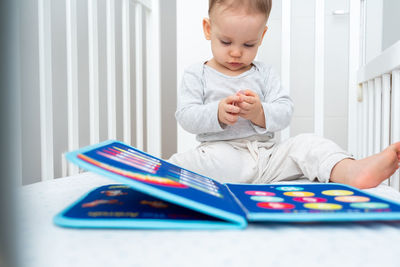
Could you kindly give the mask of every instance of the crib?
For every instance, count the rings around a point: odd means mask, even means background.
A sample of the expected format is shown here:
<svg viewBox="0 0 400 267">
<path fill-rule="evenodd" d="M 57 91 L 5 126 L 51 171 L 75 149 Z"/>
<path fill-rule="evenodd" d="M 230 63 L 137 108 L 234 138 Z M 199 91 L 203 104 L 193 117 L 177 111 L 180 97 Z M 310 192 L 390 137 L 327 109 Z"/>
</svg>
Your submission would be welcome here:
<svg viewBox="0 0 400 267">
<path fill-rule="evenodd" d="M 356 141 L 356 157 L 362 158 L 378 152 L 385 148 L 390 144 L 400 140 L 400 42 L 397 42 L 377 57 L 359 69 L 357 80 L 357 98 L 355 120 L 354 135 L 358 137 Z M 398 190 L 400 189 L 400 178 L 398 170 L 388 181 L 389 185 Z"/>
<path fill-rule="evenodd" d="M 156 156 L 160 157 L 163 140 L 162 125 L 161 98 L 160 35 L 160 0 L 83 1 L 73 0 L 35 0 L 32 11 L 37 21 L 38 60 L 34 63 L 38 70 L 39 87 L 37 100 L 39 123 L 22 133 L 30 132 L 25 138 L 38 137 L 23 154 L 24 161 L 40 168 L 35 174 L 45 180 L 78 174 L 79 170 L 67 162 L 64 156 L 66 152 L 107 139 L 118 139 Z M 360 65 L 363 51 L 362 21 L 364 0 L 349 2 L 349 34 L 348 150 L 360 158 L 376 153 L 400 138 L 400 125 L 399 58 L 400 42 L 394 45 L 372 61 Z M 315 51 L 314 132 L 320 135 L 324 134 L 324 44 L 324 1 L 315 1 Z M 291 0 L 282 0 L 281 70 L 282 82 L 290 86 Z M 387 183 L 396 189 L 400 190 L 399 171 Z M 60 51 L 54 40 L 59 38 L 66 43 Z M 281 132 L 281 139 L 290 137 L 290 128 Z M 29 123 L 22 121 L 23 126 Z"/>
<path fill-rule="evenodd" d="M 33 172 L 43 181 L 23 186 L 19 195 L 22 209 L 17 212 L 16 226 L 21 236 L 18 258 L 26 266 L 93 266 L 97 265 L 142 266 L 178 266 L 182 265 L 205 266 L 291 265 L 308 266 L 312 265 L 333 266 L 346 264 L 350 266 L 398 266 L 398 245 L 400 241 L 400 222 L 366 222 L 318 224 L 314 223 L 295 224 L 279 223 L 253 224 L 244 231 L 187 231 L 177 230 L 153 231 L 109 229 L 98 229 L 89 231 L 58 228 L 52 222 L 53 216 L 72 202 L 97 186 L 113 183 L 111 179 L 89 172 L 83 173 L 65 160 L 64 152 L 107 139 L 118 139 L 160 157 L 163 140 L 160 104 L 161 71 L 160 66 L 160 2 L 166 0 L 31 0 L 23 13 L 26 18 L 33 17 L 30 23 L 37 23 L 38 32 L 32 33 L 37 44 L 28 56 L 33 62 L 23 62 L 22 67 L 30 65 L 22 83 L 39 84 L 37 92 L 33 85 L 30 93 L 20 101 L 23 106 L 33 101 L 36 106 L 27 110 L 27 119 L 22 119 L 22 164 L 31 164 Z M 362 0 L 351 0 L 350 5 L 349 53 L 348 126 L 349 151 L 358 159 L 375 153 L 400 138 L 400 41 L 370 62 L 360 64 L 362 56 Z M 282 81 L 290 85 L 290 5 L 293 0 L 282 0 L 282 53 L 281 57 Z M 323 134 L 324 125 L 323 108 L 324 57 L 315 57 L 316 73 L 315 114 L 314 129 L 317 134 Z M 384 184 L 366 191 L 399 202 L 399 171 L 387 181 L 391 188 Z M 316 0 L 316 36 L 324 35 L 324 17 L 317 14 L 323 11 L 324 1 Z M 324 55 L 324 38 L 316 38 L 316 55 Z M 66 49 L 54 51 L 56 38 Z M 290 128 L 281 133 L 282 138 L 290 137 Z M 193 5 L 200 1 L 189 1 Z"/>
<path fill-rule="evenodd" d="M 36 140 L 35 150 L 40 152 L 40 157 L 30 154 L 30 150 L 23 151 L 28 161 L 41 166 L 41 179 L 44 180 L 76 174 L 80 170 L 65 161 L 64 153 L 85 145 L 93 144 L 106 139 L 119 139 L 157 156 L 161 154 L 160 67 L 160 42 L 159 1 L 145 0 L 100 1 L 96 0 L 79 1 L 75 0 L 57 1 L 45 0 L 36 0 L 36 10 L 31 14 L 37 22 L 38 32 L 38 68 L 40 99 L 40 128 L 28 128 L 33 138 L 40 134 L 40 140 Z M 65 40 L 65 45 L 55 45 L 55 39 Z M 88 78 L 82 77 L 82 71 Z M 65 87 L 60 88 L 64 81 Z"/>
</svg>

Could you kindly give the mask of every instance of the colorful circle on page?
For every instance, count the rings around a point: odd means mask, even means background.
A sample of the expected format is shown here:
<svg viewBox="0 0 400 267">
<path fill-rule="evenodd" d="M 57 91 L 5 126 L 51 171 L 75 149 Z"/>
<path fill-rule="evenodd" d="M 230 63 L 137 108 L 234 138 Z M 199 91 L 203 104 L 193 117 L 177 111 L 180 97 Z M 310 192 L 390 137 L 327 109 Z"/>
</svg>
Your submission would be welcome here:
<svg viewBox="0 0 400 267">
<path fill-rule="evenodd" d="M 314 197 L 297 197 L 293 198 L 294 201 L 301 202 L 312 203 L 316 203 L 327 202 L 327 199 L 326 198 Z"/>
<path fill-rule="evenodd" d="M 258 205 L 257 206 L 261 208 L 270 209 L 276 209 L 274 210 L 283 209 L 291 209 L 295 208 L 295 205 L 287 203 L 275 202 L 260 202 L 256 204 Z"/>
<path fill-rule="evenodd" d="M 384 209 L 389 207 L 389 204 L 385 203 L 377 202 L 367 202 L 363 203 L 351 203 L 350 206 L 354 208 L 365 209 Z"/>
<path fill-rule="evenodd" d="M 300 191 L 305 189 L 303 187 L 293 186 L 279 186 L 281 187 L 277 187 L 276 189 L 282 191 Z"/>
<path fill-rule="evenodd" d="M 245 191 L 245 194 L 255 196 L 275 196 L 275 193 L 264 191 Z"/>
<path fill-rule="evenodd" d="M 354 193 L 354 192 L 347 190 L 327 190 L 320 192 L 325 195 L 334 196 L 344 196 L 353 195 Z"/>
<path fill-rule="evenodd" d="M 266 202 L 283 202 L 284 200 L 284 199 L 280 197 L 266 196 L 251 196 L 250 198 L 255 201 Z"/>
<path fill-rule="evenodd" d="M 359 202 L 366 202 L 370 201 L 370 198 L 362 196 L 338 196 L 334 198 L 336 201 L 352 203 Z"/>
<path fill-rule="evenodd" d="M 315 194 L 311 192 L 301 191 L 295 191 L 293 192 L 285 192 L 284 195 L 294 197 L 311 197 L 315 195 Z"/>
<path fill-rule="evenodd" d="M 322 210 L 337 210 L 342 209 L 342 205 L 329 203 L 306 203 L 305 205 L 304 203 L 304 207 L 309 209 Z"/>
</svg>

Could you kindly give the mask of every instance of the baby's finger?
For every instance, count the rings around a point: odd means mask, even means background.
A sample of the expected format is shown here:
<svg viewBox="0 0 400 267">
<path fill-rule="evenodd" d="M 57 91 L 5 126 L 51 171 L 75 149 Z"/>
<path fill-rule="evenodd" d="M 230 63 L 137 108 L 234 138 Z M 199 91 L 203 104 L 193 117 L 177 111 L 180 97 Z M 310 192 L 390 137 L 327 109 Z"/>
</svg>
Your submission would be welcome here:
<svg viewBox="0 0 400 267">
<path fill-rule="evenodd" d="M 243 103 L 239 103 L 238 106 L 239 108 L 243 110 L 248 111 L 251 109 L 252 105 L 247 102 L 241 102 Z"/>
<path fill-rule="evenodd" d="M 243 101 L 249 103 L 249 104 L 253 104 L 256 103 L 257 99 L 253 96 L 243 96 Z"/>
<path fill-rule="evenodd" d="M 257 95 L 257 94 L 249 89 L 245 89 L 247 90 L 240 90 L 243 92 L 241 93 L 247 96 L 253 96 L 253 97 Z"/>
<path fill-rule="evenodd" d="M 227 105 L 225 109 L 225 111 L 229 113 L 233 113 L 235 114 L 240 112 L 240 107 L 233 105 Z M 241 103 L 237 103 L 237 105 L 239 104 Z"/>
<path fill-rule="evenodd" d="M 235 95 L 230 95 L 232 96 L 227 96 L 229 97 L 225 98 L 225 102 L 228 104 L 231 104 L 236 103 L 241 101 L 241 98 L 239 96 Z"/>
<path fill-rule="evenodd" d="M 232 115 L 227 113 L 225 116 L 226 124 L 231 125 L 233 125 L 237 120 L 237 115 Z"/>
</svg>

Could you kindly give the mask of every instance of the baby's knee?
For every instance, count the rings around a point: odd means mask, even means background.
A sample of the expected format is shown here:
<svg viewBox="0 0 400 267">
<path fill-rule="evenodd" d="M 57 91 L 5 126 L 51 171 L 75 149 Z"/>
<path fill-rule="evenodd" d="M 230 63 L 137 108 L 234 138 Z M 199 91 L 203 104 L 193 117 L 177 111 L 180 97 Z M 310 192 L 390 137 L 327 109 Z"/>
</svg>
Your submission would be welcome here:
<svg viewBox="0 0 400 267">
<path fill-rule="evenodd" d="M 321 136 L 311 133 L 307 133 L 305 134 L 300 134 L 296 136 L 295 136 L 293 141 L 296 145 L 308 150 L 313 150 L 315 149 L 319 151 L 320 150 L 331 151 L 329 152 L 338 151 L 343 152 L 345 151 L 336 144 L 336 143 L 331 140 Z"/>
<path fill-rule="evenodd" d="M 301 133 L 303 134 L 299 134 L 293 137 L 296 141 L 301 142 L 305 142 L 307 143 L 311 141 L 314 141 L 323 139 L 324 138 L 313 133 Z"/>
<path fill-rule="evenodd" d="M 168 160 L 165 160 L 170 163 L 178 166 L 183 168 L 190 169 L 195 161 L 196 157 L 195 152 L 197 152 L 193 150 L 189 150 L 189 151 L 178 153 L 173 154 Z"/>
</svg>

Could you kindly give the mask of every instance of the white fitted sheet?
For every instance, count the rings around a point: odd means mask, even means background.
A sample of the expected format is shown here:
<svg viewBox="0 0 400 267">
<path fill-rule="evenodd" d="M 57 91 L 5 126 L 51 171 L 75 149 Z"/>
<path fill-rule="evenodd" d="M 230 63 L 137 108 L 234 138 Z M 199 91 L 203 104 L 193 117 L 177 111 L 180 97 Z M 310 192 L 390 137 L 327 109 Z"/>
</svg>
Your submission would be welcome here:
<svg viewBox="0 0 400 267">
<path fill-rule="evenodd" d="M 111 180 L 92 173 L 84 173 L 79 175 L 42 182 L 22 187 L 19 192 L 18 228 L 20 244 L 18 257 L 22 266 L 119 266 L 266 266 L 400 266 L 400 222 L 329 223 L 289 224 L 274 223 L 262 224 L 251 224 L 244 230 L 134 230 L 71 229 L 58 227 L 52 224 L 53 216 L 95 187 L 106 184 L 113 184 Z M 400 202 L 400 193 L 385 185 L 365 191 Z"/>
</svg>

